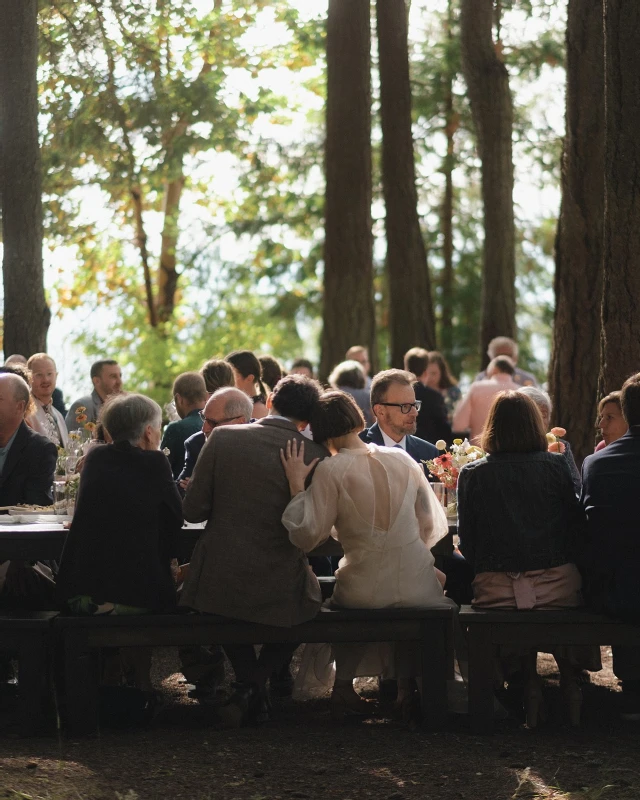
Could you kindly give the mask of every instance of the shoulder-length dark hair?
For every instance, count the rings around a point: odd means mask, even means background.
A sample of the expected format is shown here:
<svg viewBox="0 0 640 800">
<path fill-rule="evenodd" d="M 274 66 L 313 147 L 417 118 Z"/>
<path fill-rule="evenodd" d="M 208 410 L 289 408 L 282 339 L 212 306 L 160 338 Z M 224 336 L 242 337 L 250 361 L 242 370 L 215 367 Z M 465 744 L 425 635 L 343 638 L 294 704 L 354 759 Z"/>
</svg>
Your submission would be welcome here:
<svg viewBox="0 0 640 800">
<path fill-rule="evenodd" d="M 445 389 L 450 388 L 457 385 L 458 382 L 452 374 L 449 366 L 443 355 L 437 351 L 430 351 L 428 354 L 428 363 L 436 363 L 440 369 L 439 389 Z"/>
<path fill-rule="evenodd" d="M 315 407 L 309 420 L 314 442 L 324 443 L 328 440 L 343 436 L 353 432 L 361 432 L 365 426 L 365 421 L 361 410 L 354 400 L 351 395 L 339 390 L 324 391 Z"/>
<path fill-rule="evenodd" d="M 481 438 L 481 446 L 487 453 L 517 453 L 538 452 L 547 451 L 547 442 L 541 414 L 535 402 L 527 396 L 517 391 L 503 391 L 496 396 L 491 407 Z"/>
</svg>

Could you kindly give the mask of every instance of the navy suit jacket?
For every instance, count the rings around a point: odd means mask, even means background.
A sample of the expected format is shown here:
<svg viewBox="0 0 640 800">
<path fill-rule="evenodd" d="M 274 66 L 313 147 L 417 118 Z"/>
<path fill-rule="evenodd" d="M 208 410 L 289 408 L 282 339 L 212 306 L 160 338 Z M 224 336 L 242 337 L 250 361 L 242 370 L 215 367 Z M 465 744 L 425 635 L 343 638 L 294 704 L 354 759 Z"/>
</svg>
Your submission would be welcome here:
<svg viewBox="0 0 640 800">
<path fill-rule="evenodd" d="M 199 455 L 206 441 L 205 435 L 202 431 L 198 431 L 185 440 L 184 444 L 185 458 L 182 470 L 176 479 L 176 483 L 187 478 L 191 478 L 193 471 Z"/>
<path fill-rule="evenodd" d="M 418 463 L 423 467 L 426 476 L 429 477 L 430 475 L 426 467 L 422 462 L 437 457 L 439 452 L 434 445 L 416 436 L 411 435 L 407 435 L 406 440 L 406 452 Z M 366 443 L 371 443 L 381 446 L 385 446 L 384 439 L 377 421 L 373 426 L 365 430 L 360 434 L 360 438 Z"/>
<path fill-rule="evenodd" d="M 621 613 L 625 611 L 640 613 L 640 587 L 638 580 L 640 565 L 640 524 L 638 520 L 638 498 L 640 494 L 640 426 L 633 426 L 627 434 L 596 453 L 587 457 L 583 463 L 581 501 L 587 517 L 589 543 L 585 566 L 592 592 L 603 597 L 605 606 Z"/>
<path fill-rule="evenodd" d="M 22 422 L 19 427 L 6 459 L 0 478 L 0 505 L 32 504 L 39 505 L 51 505 L 53 501 L 52 494 L 52 487 L 58 452 L 56 446 L 46 437 L 34 431 Z"/>
</svg>

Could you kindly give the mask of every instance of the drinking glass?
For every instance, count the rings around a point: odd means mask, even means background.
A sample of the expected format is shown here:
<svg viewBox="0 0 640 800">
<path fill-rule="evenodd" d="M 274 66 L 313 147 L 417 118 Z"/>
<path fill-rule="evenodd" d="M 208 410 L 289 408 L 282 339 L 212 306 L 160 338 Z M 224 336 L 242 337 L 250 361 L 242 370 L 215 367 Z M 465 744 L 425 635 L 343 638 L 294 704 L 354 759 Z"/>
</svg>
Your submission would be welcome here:
<svg viewBox="0 0 640 800">
<path fill-rule="evenodd" d="M 443 483 L 438 482 L 436 483 L 432 483 L 432 488 L 436 497 L 442 506 L 446 509 L 446 488 Z"/>
</svg>

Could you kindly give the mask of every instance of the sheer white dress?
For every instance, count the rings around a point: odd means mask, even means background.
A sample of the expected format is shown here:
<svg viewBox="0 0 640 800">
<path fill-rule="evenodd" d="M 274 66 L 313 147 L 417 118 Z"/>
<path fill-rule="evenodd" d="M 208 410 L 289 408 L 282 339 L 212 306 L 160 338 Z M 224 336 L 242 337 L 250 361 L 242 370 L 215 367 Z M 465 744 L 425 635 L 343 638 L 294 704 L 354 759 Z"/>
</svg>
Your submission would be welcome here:
<svg viewBox="0 0 640 800">
<path fill-rule="evenodd" d="M 293 497 L 283 514 L 283 522 L 294 545 L 308 552 L 332 535 L 342 544 L 344 555 L 336 572 L 336 584 L 331 605 L 350 608 L 437 607 L 454 605 L 445 595 L 434 570 L 434 558 L 430 550 L 448 531 L 446 517 L 421 468 L 403 449 L 382 447 L 370 443 L 366 449 L 343 449 L 336 455 L 319 463 L 308 490 Z M 350 647 L 353 652 L 345 671 L 358 675 L 399 674 L 388 646 L 370 645 Z M 343 660 L 342 652 L 338 660 L 338 678 Z"/>
</svg>

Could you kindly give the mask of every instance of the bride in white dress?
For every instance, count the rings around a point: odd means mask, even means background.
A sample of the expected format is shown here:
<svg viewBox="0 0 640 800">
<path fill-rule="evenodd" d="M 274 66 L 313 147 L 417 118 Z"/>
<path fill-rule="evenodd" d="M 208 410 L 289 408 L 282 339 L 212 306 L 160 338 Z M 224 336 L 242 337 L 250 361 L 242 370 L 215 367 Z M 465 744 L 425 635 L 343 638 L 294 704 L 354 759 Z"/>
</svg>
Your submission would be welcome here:
<svg viewBox="0 0 640 800">
<path fill-rule="evenodd" d="M 403 449 L 382 447 L 362 442 L 358 435 L 365 425 L 360 410 L 349 396 L 339 391 L 330 391 L 323 395 L 311 422 L 314 440 L 325 443 L 334 456 L 319 463 L 304 464 L 303 444 L 298 451 L 291 441 L 282 457 L 293 497 L 284 513 L 283 520 L 293 544 L 308 552 L 333 535 L 342 545 L 344 552 L 337 571 L 332 605 L 350 608 L 433 607 L 455 605 L 443 593 L 444 575 L 435 568 L 431 549 L 447 532 L 446 517 L 421 468 Z M 398 676 L 400 705 L 408 690 L 409 658 L 388 645 L 354 645 L 334 645 L 336 676 L 332 697 L 332 711 L 338 716 L 346 710 L 363 711 L 365 703 L 353 689 L 353 677 L 360 675 L 375 675 L 388 670 Z M 316 466 L 310 487 L 305 490 L 305 479 Z"/>
</svg>

